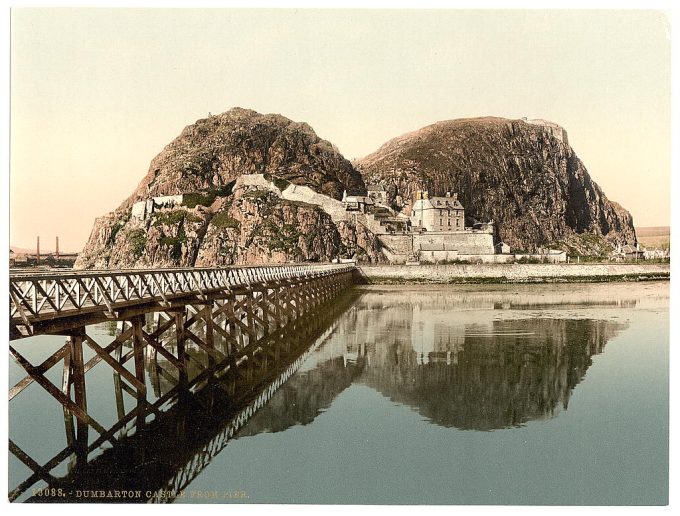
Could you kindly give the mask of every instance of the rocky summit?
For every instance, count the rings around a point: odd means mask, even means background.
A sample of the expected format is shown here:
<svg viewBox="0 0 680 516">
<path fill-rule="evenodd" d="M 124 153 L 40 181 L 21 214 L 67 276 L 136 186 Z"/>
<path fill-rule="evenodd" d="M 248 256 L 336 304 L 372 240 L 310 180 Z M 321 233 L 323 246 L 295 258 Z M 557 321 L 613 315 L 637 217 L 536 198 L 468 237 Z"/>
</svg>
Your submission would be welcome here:
<svg viewBox="0 0 680 516">
<path fill-rule="evenodd" d="M 366 229 L 344 221 L 335 222 L 319 206 L 280 199 L 276 192 L 290 184 L 306 187 L 331 199 L 341 199 L 345 191 L 351 194 L 366 194 L 366 187 L 360 175 L 332 144 L 319 138 L 310 126 L 275 114 L 260 114 L 251 110 L 235 108 L 225 113 L 202 119 L 187 127 L 152 160 L 148 172 L 132 195 L 115 211 L 97 219 L 88 241 L 75 264 L 76 268 L 162 267 L 278 263 L 298 261 L 329 261 L 334 258 L 359 255 L 371 260 L 378 260 L 377 242 Z M 240 183 L 239 179 L 252 174 L 267 178 L 271 185 L 269 192 Z"/>
<path fill-rule="evenodd" d="M 228 184 L 240 176 L 246 174 L 269 174 L 296 184 L 309 186 L 320 192 L 337 199 L 341 198 L 344 190 L 356 194 L 365 193 L 365 186 L 361 177 L 332 144 L 319 138 L 309 124 L 296 122 L 277 114 L 263 114 L 240 108 L 234 108 L 224 113 L 201 119 L 186 128 L 152 160 L 147 174 L 123 207 L 127 207 L 136 201 L 152 197 L 214 189 Z"/>
<path fill-rule="evenodd" d="M 592 180 L 585 167 L 569 144 L 566 130 L 556 124 L 542 120 L 515 120 L 488 117 L 443 121 L 390 140 L 373 153 L 353 163 L 368 184 L 380 184 L 386 189 L 391 206 L 398 210 L 407 209 L 415 190 L 429 190 L 431 195 L 443 195 L 447 192 L 457 192 L 466 214 L 466 226 L 478 221 L 494 221 L 498 239 L 517 249 L 530 251 L 542 246 L 560 248 L 572 253 L 589 254 L 602 254 L 618 245 L 636 244 L 636 237 L 631 215 L 619 205 L 607 199 L 600 187 Z"/>
<path fill-rule="evenodd" d="M 570 147 L 566 131 L 554 123 L 538 120 L 486 118 L 443 121 L 391 140 L 375 152 L 353 164 L 346 160 L 330 142 L 320 139 L 309 125 L 277 115 L 236 108 L 225 113 L 202 119 L 189 126 L 155 157 L 137 189 L 114 211 L 97 219 L 87 244 L 76 261 L 75 268 L 183 267 L 316 261 L 325 262 L 341 257 L 373 262 L 387 261 L 392 230 L 367 214 L 347 211 L 342 199 L 345 192 L 355 200 L 367 195 L 367 184 L 387 192 L 388 220 L 404 220 L 416 190 L 428 190 L 432 196 L 455 192 L 465 209 L 465 227 L 493 220 L 494 239 L 509 244 L 514 251 L 532 251 L 541 247 L 560 248 L 572 253 L 602 255 L 615 246 L 637 243 L 631 214 L 607 198 Z"/>
</svg>

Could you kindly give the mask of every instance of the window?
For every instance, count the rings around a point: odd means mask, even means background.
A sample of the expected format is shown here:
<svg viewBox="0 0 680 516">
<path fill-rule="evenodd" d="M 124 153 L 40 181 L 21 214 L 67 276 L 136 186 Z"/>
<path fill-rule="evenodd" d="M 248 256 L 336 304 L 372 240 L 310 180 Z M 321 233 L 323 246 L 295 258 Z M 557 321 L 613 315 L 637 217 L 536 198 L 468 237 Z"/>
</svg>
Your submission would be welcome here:
<svg viewBox="0 0 680 516">
<path fill-rule="evenodd" d="M 457 219 L 456 222 L 456 226 L 459 227 L 460 225 L 460 219 Z"/>
</svg>

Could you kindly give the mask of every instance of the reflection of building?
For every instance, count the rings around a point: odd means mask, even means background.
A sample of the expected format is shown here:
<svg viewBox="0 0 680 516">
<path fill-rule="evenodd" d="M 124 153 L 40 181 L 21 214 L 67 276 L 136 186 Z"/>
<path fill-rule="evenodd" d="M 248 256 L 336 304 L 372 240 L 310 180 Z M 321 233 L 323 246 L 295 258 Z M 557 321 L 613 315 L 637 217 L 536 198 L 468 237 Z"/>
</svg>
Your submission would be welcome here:
<svg viewBox="0 0 680 516">
<path fill-rule="evenodd" d="M 613 336 L 620 326 L 607 321 L 579 320 L 535 320 L 530 322 L 508 321 L 491 322 L 487 325 L 468 325 L 449 332 L 446 325 L 424 325 L 421 343 L 415 323 L 410 342 L 398 341 L 388 345 L 388 351 L 371 356 L 360 380 L 394 401 L 416 408 L 419 413 L 438 425 L 463 429 L 488 430 L 519 426 L 529 421 L 550 418 L 567 406 L 573 389 L 583 378 L 592 362 L 591 355 L 601 352 L 606 341 Z M 433 338 L 428 341 L 427 331 L 433 331 Z"/>
</svg>

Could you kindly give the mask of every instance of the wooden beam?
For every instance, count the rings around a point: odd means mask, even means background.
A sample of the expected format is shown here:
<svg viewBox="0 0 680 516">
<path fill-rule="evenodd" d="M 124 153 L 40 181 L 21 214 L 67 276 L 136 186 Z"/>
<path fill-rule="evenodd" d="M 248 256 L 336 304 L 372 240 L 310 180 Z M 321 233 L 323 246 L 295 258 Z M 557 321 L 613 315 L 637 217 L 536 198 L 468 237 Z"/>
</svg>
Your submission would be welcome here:
<svg viewBox="0 0 680 516">
<path fill-rule="evenodd" d="M 112 357 L 88 335 L 85 335 L 85 341 L 89 347 L 93 349 L 95 353 L 118 373 L 134 386 L 138 390 L 142 391 L 144 394 L 146 391 L 146 386 L 142 383 L 124 367 L 116 360 Z"/>
<path fill-rule="evenodd" d="M 69 353 L 69 345 L 66 344 L 39 365 L 35 367 L 35 371 L 40 374 L 43 374 L 47 371 L 63 358 L 67 357 Z M 9 392 L 9 401 L 10 401 L 32 383 L 34 380 L 30 375 L 25 377 L 12 387 Z"/>
<path fill-rule="evenodd" d="M 102 433 L 106 430 L 77 405 L 68 398 L 48 380 L 42 375 L 35 372 L 33 366 L 19 353 L 10 345 L 9 347 L 10 353 L 14 358 L 34 379 L 40 385 L 61 404 L 69 409 L 76 417 L 80 421 L 88 424 L 94 428 L 98 433 Z"/>
</svg>

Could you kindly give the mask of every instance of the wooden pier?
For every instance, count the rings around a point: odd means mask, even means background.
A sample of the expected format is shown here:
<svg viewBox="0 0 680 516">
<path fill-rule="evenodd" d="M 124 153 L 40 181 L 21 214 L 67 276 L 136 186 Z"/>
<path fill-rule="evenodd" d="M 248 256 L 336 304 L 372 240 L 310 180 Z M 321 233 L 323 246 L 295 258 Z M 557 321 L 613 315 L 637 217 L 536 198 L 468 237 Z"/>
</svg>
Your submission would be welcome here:
<svg viewBox="0 0 680 516">
<path fill-rule="evenodd" d="M 63 407 L 67 447 L 44 465 L 40 465 L 10 439 L 10 452 L 34 473 L 10 492 L 10 500 L 14 500 L 41 479 L 51 487 L 61 483 L 49 472 L 68 459 L 77 464 L 87 464 L 88 455 L 106 442 L 115 444 L 126 426 L 144 427 L 149 415 L 158 416 L 162 408 L 187 389 L 199 390 L 212 379 L 226 375 L 232 378 L 231 388 L 236 389 L 240 378 L 251 379 L 290 350 L 290 345 L 272 346 L 272 340 L 284 341 L 297 319 L 331 300 L 354 281 L 354 265 L 301 265 L 210 269 L 186 269 L 67 272 L 59 274 L 11 274 L 10 279 L 10 354 L 27 374 L 9 390 L 9 401 L 16 399 L 30 384 L 37 383 Z M 85 376 L 100 363 L 106 363 L 114 375 L 118 422 L 107 430 L 89 414 Z M 65 336 L 65 344 L 39 364 L 31 364 L 11 343 L 18 339 L 45 334 Z M 89 325 L 114 320 L 118 330 L 110 343 L 103 345 L 87 334 Z M 147 391 L 149 362 L 153 363 L 156 382 L 162 380 L 176 387 L 150 404 Z M 56 385 L 44 376 L 51 368 L 61 366 L 61 385 Z M 122 396 L 123 390 L 136 400 L 135 407 L 127 412 Z M 85 361 L 83 350 L 87 345 L 95 354 Z"/>
</svg>

